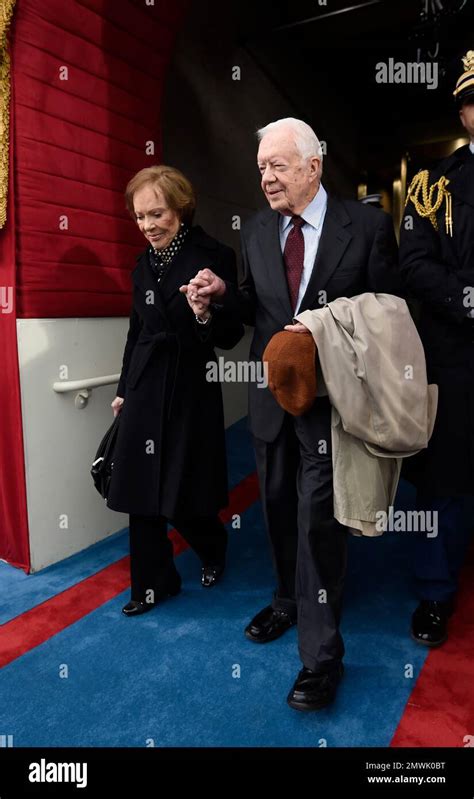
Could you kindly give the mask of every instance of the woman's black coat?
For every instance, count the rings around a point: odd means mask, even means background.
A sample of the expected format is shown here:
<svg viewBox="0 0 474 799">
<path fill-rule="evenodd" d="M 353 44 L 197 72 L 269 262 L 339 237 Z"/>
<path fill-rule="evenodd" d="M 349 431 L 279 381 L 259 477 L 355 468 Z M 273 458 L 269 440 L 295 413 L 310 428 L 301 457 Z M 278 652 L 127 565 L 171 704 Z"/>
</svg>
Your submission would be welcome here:
<svg viewBox="0 0 474 799">
<path fill-rule="evenodd" d="M 117 395 L 124 397 L 114 459 L 113 470 L 107 505 L 111 510 L 142 515 L 162 515 L 170 519 L 188 519 L 213 515 L 228 504 L 224 422 L 220 383 L 206 381 L 207 363 L 217 361 L 213 346 L 230 350 L 241 338 L 245 330 L 238 318 L 214 305 L 212 319 L 208 326 L 200 326 L 179 287 L 187 283 L 201 269 L 208 267 L 225 280 L 236 282 L 237 275 L 233 250 L 211 238 L 199 227 L 193 227 L 159 285 L 150 266 L 146 249 L 139 257 L 133 273 L 133 304 Z"/>
</svg>

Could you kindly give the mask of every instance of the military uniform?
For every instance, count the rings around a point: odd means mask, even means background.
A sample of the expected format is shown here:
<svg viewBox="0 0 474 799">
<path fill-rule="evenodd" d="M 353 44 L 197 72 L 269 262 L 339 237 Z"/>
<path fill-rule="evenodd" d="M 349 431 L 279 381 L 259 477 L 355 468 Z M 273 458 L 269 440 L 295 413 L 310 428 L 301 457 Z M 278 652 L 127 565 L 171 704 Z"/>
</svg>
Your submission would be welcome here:
<svg viewBox="0 0 474 799">
<path fill-rule="evenodd" d="M 458 149 L 430 172 L 418 173 L 410 186 L 400 234 L 400 271 L 406 293 L 418 302 L 417 326 L 425 349 L 429 382 L 439 386 L 438 413 L 429 447 L 413 458 L 405 459 L 403 475 L 417 486 L 417 505 L 419 510 L 437 511 L 438 533 L 434 538 L 421 534 L 414 543 L 414 568 L 419 597 L 441 616 L 436 632 L 431 628 L 426 636 L 414 635 L 421 643 L 436 645 L 445 641 L 447 619 L 452 611 L 458 578 L 474 522 L 469 516 L 474 490 L 474 173 L 474 172 L 474 142 Z M 474 101 L 474 52 L 472 52 L 471 69 L 466 79 L 466 70 L 459 80 L 455 94 L 458 104 Z"/>
<path fill-rule="evenodd" d="M 460 148 L 429 174 L 430 187 L 444 175 L 449 181 L 448 187 L 452 197 L 452 237 L 446 229 L 445 210 L 442 205 L 436 214 L 437 230 L 429 219 L 420 217 L 412 201 L 408 202 L 400 233 L 400 266 L 403 282 L 408 294 L 419 301 L 418 329 L 425 349 L 429 381 L 438 384 L 440 397 L 436 423 L 428 449 L 407 461 L 404 473 L 422 490 L 437 496 L 455 496 L 474 493 L 474 320 L 469 317 L 471 298 L 474 294 L 474 155 L 467 144 Z"/>
</svg>

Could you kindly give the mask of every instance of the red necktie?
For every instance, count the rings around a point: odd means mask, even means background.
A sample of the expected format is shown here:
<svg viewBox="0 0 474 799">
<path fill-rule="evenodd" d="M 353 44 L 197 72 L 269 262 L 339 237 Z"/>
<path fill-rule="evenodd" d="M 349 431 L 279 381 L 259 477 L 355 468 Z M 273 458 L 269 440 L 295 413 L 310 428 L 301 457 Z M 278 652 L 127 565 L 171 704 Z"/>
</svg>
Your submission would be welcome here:
<svg viewBox="0 0 474 799">
<path fill-rule="evenodd" d="M 301 228 L 305 221 L 299 216 L 293 216 L 291 220 L 293 225 L 287 237 L 283 254 L 286 267 L 287 279 L 289 290 L 292 310 L 295 311 L 297 303 L 301 278 L 303 270 L 305 246 L 303 233 Z"/>
</svg>

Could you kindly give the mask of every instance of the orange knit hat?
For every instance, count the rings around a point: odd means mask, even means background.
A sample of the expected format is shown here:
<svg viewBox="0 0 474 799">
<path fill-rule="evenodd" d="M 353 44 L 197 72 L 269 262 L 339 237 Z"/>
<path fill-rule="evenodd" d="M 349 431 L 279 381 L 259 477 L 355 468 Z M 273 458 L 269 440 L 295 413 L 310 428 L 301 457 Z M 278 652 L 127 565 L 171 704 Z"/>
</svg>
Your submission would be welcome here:
<svg viewBox="0 0 474 799">
<path fill-rule="evenodd" d="M 281 331 L 272 337 L 263 354 L 262 360 L 268 364 L 268 381 L 269 387 L 280 406 L 291 415 L 299 416 L 306 412 L 312 405 L 317 395 L 316 372 L 316 363 L 317 349 L 312 335 L 287 331 Z"/>
</svg>

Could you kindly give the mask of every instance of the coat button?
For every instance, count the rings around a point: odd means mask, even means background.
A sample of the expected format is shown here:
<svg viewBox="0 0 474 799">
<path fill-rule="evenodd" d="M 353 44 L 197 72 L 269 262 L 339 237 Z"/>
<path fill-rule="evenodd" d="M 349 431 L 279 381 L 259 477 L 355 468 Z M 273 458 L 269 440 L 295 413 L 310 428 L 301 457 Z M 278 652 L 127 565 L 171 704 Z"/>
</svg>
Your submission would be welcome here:
<svg viewBox="0 0 474 799">
<path fill-rule="evenodd" d="M 446 297 L 445 300 L 446 303 L 450 303 L 452 301 L 452 297 Z"/>
</svg>

